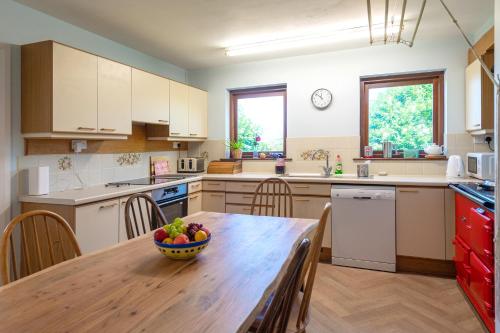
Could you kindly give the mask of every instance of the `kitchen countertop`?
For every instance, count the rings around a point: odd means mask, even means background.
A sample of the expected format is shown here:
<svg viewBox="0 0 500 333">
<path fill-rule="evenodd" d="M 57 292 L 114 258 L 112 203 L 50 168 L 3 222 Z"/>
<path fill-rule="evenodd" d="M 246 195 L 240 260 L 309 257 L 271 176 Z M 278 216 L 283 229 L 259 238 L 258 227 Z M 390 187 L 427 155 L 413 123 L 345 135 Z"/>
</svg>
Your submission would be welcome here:
<svg viewBox="0 0 500 333">
<path fill-rule="evenodd" d="M 127 185 L 119 187 L 107 187 L 101 185 L 84 188 L 51 193 L 47 195 L 37 196 L 24 195 L 19 198 L 20 202 L 25 202 L 51 204 L 77 206 L 86 204 L 130 195 L 135 193 L 151 191 L 155 189 L 163 188 L 168 186 L 197 181 L 204 180 L 239 181 L 259 181 L 271 177 L 276 177 L 276 174 L 264 173 L 241 173 L 239 174 L 205 174 L 161 184 L 151 185 Z M 281 177 L 290 182 L 301 182 L 316 183 L 339 184 L 374 185 L 424 186 L 446 186 L 451 183 L 478 181 L 470 178 L 448 178 L 444 176 L 412 176 L 408 175 L 378 176 L 373 176 L 369 178 L 359 178 L 352 174 L 347 174 L 340 176 L 334 176 L 326 178 L 313 174 L 299 173 Z"/>
</svg>

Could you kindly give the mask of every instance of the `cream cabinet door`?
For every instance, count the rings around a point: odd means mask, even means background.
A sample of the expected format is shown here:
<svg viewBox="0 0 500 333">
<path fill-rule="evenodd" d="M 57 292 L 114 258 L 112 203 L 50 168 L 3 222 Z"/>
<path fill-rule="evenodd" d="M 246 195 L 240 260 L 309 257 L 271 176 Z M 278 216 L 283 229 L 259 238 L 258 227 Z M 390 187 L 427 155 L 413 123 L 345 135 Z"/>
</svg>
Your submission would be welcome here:
<svg viewBox="0 0 500 333">
<path fill-rule="evenodd" d="M 170 81 L 170 118 L 169 135 L 172 137 L 189 137 L 189 86 L 174 81 Z"/>
<path fill-rule="evenodd" d="M 165 125 L 169 124 L 169 80 L 165 78 L 132 68 L 132 120 L 138 122 L 156 124 L 161 124 Z"/>
<path fill-rule="evenodd" d="M 68 47 L 54 42 L 53 47 L 53 99 L 52 130 L 55 132 L 67 132 L 96 133 L 98 125 L 97 88 L 97 60 L 97 56 Z"/>
<path fill-rule="evenodd" d="M 119 223 L 118 228 L 119 242 L 125 241 L 128 240 L 125 221 L 125 207 L 126 203 L 129 198 L 130 197 L 124 197 L 119 199 L 120 203 L 120 208 Z M 143 216 L 147 230 L 148 231 L 150 231 L 150 227 L 145 222 L 149 220 L 148 219 L 147 207 L 143 200 L 141 200 L 141 205 Z M 151 196 L 151 192 L 144 193 L 150 196 Z"/>
<path fill-rule="evenodd" d="M 396 191 L 396 251 L 397 255 L 445 260 L 446 247 L 445 244 L 446 235 L 445 228 L 445 188 L 426 188 L 398 187 Z"/>
<path fill-rule="evenodd" d="M 474 62 L 469 65 L 466 69 L 466 78 L 465 82 L 466 94 L 466 130 L 470 131 L 482 129 L 482 91 L 481 66 L 479 61 L 475 60 Z"/>
<path fill-rule="evenodd" d="M 98 132 L 109 134 L 124 134 L 128 135 L 132 134 L 131 97 L 131 67 L 103 58 L 98 58 Z"/>
<path fill-rule="evenodd" d="M 189 87 L 189 137 L 197 138 L 198 137 L 203 138 L 207 138 L 207 92 L 193 87 Z"/>
<path fill-rule="evenodd" d="M 119 199 L 89 205 L 77 207 L 75 215 L 76 225 L 75 229 L 76 237 L 81 248 L 83 254 L 89 253 L 98 250 L 114 245 L 118 243 L 119 223 Z"/>
<path fill-rule="evenodd" d="M 202 210 L 202 192 L 198 192 L 190 194 L 189 193 L 188 200 L 188 215 L 190 215 L 198 212 Z"/>
<path fill-rule="evenodd" d="M 317 197 L 297 196 L 293 196 L 293 217 L 300 218 L 319 219 L 323 212 L 324 207 L 327 203 L 331 201 L 329 197 Z M 330 217 L 326 224 L 322 246 L 323 247 L 331 248 L 331 220 Z"/>
<path fill-rule="evenodd" d="M 220 212 L 224 213 L 225 211 L 225 193 L 221 192 L 203 192 L 202 199 L 202 207 L 203 211 L 216 212 Z"/>
</svg>

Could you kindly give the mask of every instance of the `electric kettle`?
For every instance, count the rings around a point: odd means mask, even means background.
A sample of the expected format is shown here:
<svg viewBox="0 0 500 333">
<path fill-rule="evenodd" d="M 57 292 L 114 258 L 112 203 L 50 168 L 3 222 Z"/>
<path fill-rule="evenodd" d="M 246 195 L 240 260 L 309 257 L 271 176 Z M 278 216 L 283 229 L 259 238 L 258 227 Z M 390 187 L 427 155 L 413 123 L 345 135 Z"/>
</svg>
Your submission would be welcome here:
<svg viewBox="0 0 500 333">
<path fill-rule="evenodd" d="M 449 177 L 464 177 L 465 172 L 464 171 L 464 164 L 461 156 L 457 155 L 450 155 L 448 159 L 446 176 Z"/>
</svg>

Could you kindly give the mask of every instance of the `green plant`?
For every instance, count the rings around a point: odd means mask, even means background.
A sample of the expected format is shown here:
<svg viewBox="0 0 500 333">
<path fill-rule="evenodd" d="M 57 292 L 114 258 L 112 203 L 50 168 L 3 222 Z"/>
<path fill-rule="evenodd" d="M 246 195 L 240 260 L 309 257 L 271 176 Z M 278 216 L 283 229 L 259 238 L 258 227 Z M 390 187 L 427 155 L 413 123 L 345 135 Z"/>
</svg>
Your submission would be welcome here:
<svg viewBox="0 0 500 333">
<path fill-rule="evenodd" d="M 242 149 L 242 148 L 244 144 L 242 140 L 240 139 L 236 140 L 229 140 L 227 144 L 228 147 L 232 150 L 237 150 Z"/>
</svg>

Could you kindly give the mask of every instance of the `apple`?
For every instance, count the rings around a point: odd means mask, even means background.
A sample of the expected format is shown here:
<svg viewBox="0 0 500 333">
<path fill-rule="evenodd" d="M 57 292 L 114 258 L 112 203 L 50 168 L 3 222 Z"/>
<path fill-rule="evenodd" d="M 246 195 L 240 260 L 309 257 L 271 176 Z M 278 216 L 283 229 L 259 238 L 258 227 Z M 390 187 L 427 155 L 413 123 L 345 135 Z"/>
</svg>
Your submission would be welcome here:
<svg viewBox="0 0 500 333">
<path fill-rule="evenodd" d="M 174 239 L 173 244 L 178 245 L 182 244 L 186 244 L 190 242 L 188 236 L 184 234 L 180 234 Z"/>
<path fill-rule="evenodd" d="M 174 241 L 170 238 L 168 237 L 166 238 L 161 242 L 167 244 L 172 244 L 173 242 Z"/>
<path fill-rule="evenodd" d="M 154 232 L 154 237 L 155 241 L 161 242 L 169 236 L 167 232 L 162 228 L 158 229 Z"/>
<path fill-rule="evenodd" d="M 211 232 L 205 227 L 201 228 L 201 230 L 205 232 L 208 238 L 211 234 Z"/>
</svg>

